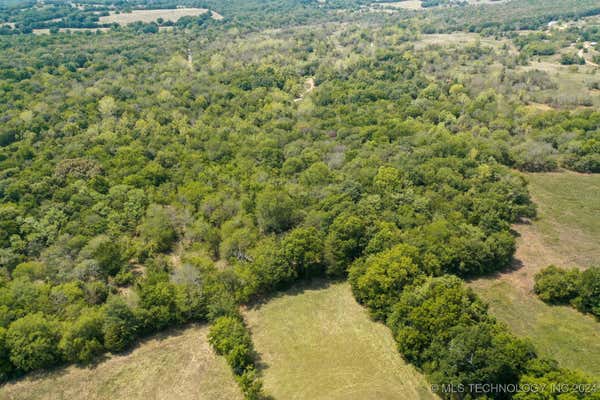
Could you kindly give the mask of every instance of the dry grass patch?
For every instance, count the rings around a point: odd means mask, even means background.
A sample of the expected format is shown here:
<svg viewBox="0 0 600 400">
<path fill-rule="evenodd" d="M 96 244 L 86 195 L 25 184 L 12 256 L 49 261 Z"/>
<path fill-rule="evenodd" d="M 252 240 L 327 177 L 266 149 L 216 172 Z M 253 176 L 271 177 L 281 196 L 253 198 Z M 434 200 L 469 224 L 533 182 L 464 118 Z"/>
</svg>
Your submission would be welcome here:
<svg viewBox="0 0 600 400">
<path fill-rule="evenodd" d="M 145 23 L 154 22 L 159 18 L 161 18 L 166 21 L 171 21 L 176 22 L 179 18 L 187 16 L 197 16 L 205 13 L 209 11 L 208 9 L 198 8 L 179 8 L 175 9 L 140 10 L 134 10 L 130 13 L 120 13 L 118 14 L 113 12 L 108 16 L 101 16 L 98 23 L 105 24 L 116 23 L 122 25 L 140 21 Z M 221 19 L 221 16 L 215 17 L 213 13 L 213 18 L 217 19 Z"/>
<path fill-rule="evenodd" d="M 66 399 L 111 400 L 115 399 L 166 400 L 175 399 L 188 400 L 242 400 L 241 394 L 231 372 L 223 358 L 215 355 L 207 342 L 208 326 L 193 326 L 185 329 L 173 330 L 153 337 L 145 341 L 128 354 L 111 356 L 107 360 L 89 368 L 72 366 L 10 383 L 0 388 L 0 399 L 13 400 L 46 400 Z"/>
<path fill-rule="evenodd" d="M 374 3 L 374 5 L 385 8 L 401 9 L 414 10 L 419 10 L 423 9 L 422 5 L 420 0 L 408 0 L 404 1 L 384 3 Z"/>
<path fill-rule="evenodd" d="M 434 399 L 425 378 L 412 367 L 404 362 L 397 351 L 395 343 L 388 328 L 370 320 L 365 309 L 355 302 L 348 284 L 338 283 L 329 285 L 317 284 L 285 293 L 259 307 L 249 310 L 245 314 L 251 328 L 255 345 L 265 365 L 263 371 L 266 392 L 277 399 L 296 400 L 349 400 Z"/>
</svg>

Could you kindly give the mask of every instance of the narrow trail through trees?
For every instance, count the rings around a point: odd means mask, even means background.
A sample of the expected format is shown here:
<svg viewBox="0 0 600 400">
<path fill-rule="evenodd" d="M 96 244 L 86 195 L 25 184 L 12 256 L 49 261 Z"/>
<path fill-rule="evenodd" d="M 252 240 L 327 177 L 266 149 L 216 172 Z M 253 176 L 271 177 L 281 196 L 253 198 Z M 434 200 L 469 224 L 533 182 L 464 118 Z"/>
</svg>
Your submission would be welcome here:
<svg viewBox="0 0 600 400">
<path fill-rule="evenodd" d="M 301 101 L 305 96 L 312 92 L 315 88 L 315 81 L 313 77 L 311 77 L 306 80 L 305 85 L 304 85 L 306 89 L 304 93 L 300 94 L 301 95 L 297 98 L 293 100 L 296 102 Z"/>
</svg>

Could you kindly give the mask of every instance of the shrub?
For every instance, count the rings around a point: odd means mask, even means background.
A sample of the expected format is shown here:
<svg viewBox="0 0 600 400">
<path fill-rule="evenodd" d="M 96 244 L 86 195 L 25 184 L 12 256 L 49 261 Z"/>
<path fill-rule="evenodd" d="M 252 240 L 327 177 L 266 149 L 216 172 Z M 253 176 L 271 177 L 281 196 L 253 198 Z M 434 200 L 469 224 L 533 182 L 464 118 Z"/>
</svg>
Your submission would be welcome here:
<svg viewBox="0 0 600 400">
<path fill-rule="evenodd" d="M 600 267 L 591 267 L 581 273 L 578 296 L 573 300 L 573 304 L 582 312 L 590 313 L 600 318 Z"/>
<path fill-rule="evenodd" d="M 211 327 L 208 337 L 209 342 L 217 354 L 225 356 L 230 367 L 236 376 L 236 378 L 247 400 L 256 400 L 264 398 L 262 390 L 262 383 L 257 376 L 255 366 L 256 355 L 253 346 L 250 334 L 240 317 L 236 316 L 225 316 L 216 319 Z"/>
<path fill-rule="evenodd" d="M 210 330 L 209 337 L 209 342 L 213 347 L 217 354 L 226 356 L 232 352 L 237 347 L 244 347 L 250 349 L 252 348 L 252 344 L 250 335 L 247 329 L 241 320 L 238 318 L 230 316 L 225 316 L 217 319 L 213 324 Z"/>
<path fill-rule="evenodd" d="M 50 367 L 56 365 L 60 360 L 60 354 L 58 348 L 60 337 L 58 324 L 41 313 L 35 313 L 26 316 L 13 322 L 9 327 L 6 336 L 6 344 L 10 351 L 10 361 L 19 369 L 25 372 Z"/>
<path fill-rule="evenodd" d="M 534 288 L 535 293 L 539 296 L 542 301 L 557 304 L 564 304 L 568 303 L 576 297 L 578 293 L 580 280 L 580 272 L 576 269 L 565 270 L 551 265 L 536 274 L 534 278 L 535 281 Z"/>
<path fill-rule="evenodd" d="M 101 310 L 88 310 L 81 315 L 74 323 L 67 323 L 60 342 L 59 347 L 64 359 L 71 362 L 76 362 L 85 363 L 89 362 L 97 355 L 104 351 L 103 340 L 103 329 L 104 319 Z"/>
<path fill-rule="evenodd" d="M 102 329 L 104 345 L 108 351 L 115 352 L 121 352 L 130 346 L 135 339 L 135 335 L 137 328 L 137 321 L 134 314 L 121 297 L 114 296 L 109 298 L 104 308 L 105 317 Z"/>
</svg>

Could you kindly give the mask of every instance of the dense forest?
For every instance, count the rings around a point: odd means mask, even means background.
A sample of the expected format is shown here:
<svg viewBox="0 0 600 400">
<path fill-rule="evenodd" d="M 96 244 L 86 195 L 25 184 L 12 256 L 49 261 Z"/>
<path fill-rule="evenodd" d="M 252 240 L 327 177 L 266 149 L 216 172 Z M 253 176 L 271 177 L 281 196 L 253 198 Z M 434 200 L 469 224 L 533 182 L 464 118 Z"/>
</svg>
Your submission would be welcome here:
<svg viewBox="0 0 600 400">
<path fill-rule="evenodd" d="M 392 330 L 401 354 L 437 383 L 589 382 L 593 379 L 536 356 L 535 348 L 489 316 L 486 306 L 460 279 L 491 274 L 510 266 L 516 246 L 511 224 L 537 213 L 519 171 L 551 171 L 563 168 L 585 173 L 600 173 L 600 112 L 590 99 L 575 99 L 566 107 L 540 110 L 530 107 L 538 91 L 557 88 L 552 76 L 544 71 L 518 69 L 540 56 L 558 54 L 573 40 L 597 40 L 599 29 L 574 27 L 556 35 L 517 35 L 509 29 L 541 26 L 555 18 L 579 17 L 600 12 L 592 0 L 559 7 L 556 2 L 540 0 L 503 4 L 493 20 L 482 17 L 492 6 L 461 6 L 388 16 L 362 13 L 359 3 L 328 2 L 326 7 L 284 0 L 271 2 L 177 3 L 217 10 L 227 17 L 221 22 L 178 24 L 172 32 L 145 33 L 134 27 L 120 27 L 106 33 L 91 32 L 1 36 L 0 43 L 0 379 L 4 380 L 65 363 L 88 363 L 105 352 L 122 352 L 150 333 L 193 321 L 214 321 L 210 339 L 218 354 L 225 355 L 248 399 L 263 397 L 251 336 L 239 314 L 239 306 L 262 300 L 300 280 L 322 277 L 349 279 L 356 299 Z M 415 42 L 442 18 L 444 30 L 454 30 L 459 14 L 464 31 L 501 31 L 507 45 L 415 46 Z M 30 16 L 11 9 L 3 16 L 7 22 Z M 571 398 L 598 398 L 574 391 Z M 274 30 L 260 30 L 290 23 L 295 26 Z M 65 6 L 47 1 L 60 14 Z M 172 5 L 161 1 L 149 4 L 158 8 Z M 514 398 L 538 399 L 522 392 Z M 473 18 L 490 23 L 472 25 Z M 597 314 L 597 304 L 585 310 Z"/>
</svg>

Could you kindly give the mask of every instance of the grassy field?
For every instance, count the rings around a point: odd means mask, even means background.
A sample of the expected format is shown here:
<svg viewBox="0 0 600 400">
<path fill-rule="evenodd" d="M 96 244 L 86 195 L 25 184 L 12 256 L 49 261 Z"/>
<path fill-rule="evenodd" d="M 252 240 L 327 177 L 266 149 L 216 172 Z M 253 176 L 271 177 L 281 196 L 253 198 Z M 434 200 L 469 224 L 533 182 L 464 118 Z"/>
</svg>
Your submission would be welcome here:
<svg viewBox="0 0 600 400">
<path fill-rule="evenodd" d="M 197 16 L 208 12 L 209 10 L 201 8 L 179 8 L 175 9 L 138 10 L 134 10 L 129 13 L 121 13 L 117 14 L 112 12 L 109 16 L 101 16 L 98 22 L 102 24 L 109 23 L 117 23 L 123 25 L 139 21 L 148 23 L 149 22 L 156 22 L 157 18 L 162 18 L 163 20 L 176 22 L 180 18 L 186 16 Z"/>
<path fill-rule="evenodd" d="M 542 355 L 555 358 L 565 366 L 600 376 L 600 323 L 589 316 L 584 315 L 569 307 L 549 306 L 539 300 L 532 291 L 534 273 L 550 264 L 564 267 L 577 266 L 582 268 L 600 263 L 600 245 L 598 241 L 600 234 L 600 176 L 566 172 L 562 173 L 527 174 L 533 199 L 538 206 L 539 217 L 530 223 L 514 226 L 519 235 L 515 269 L 497 276 L 473 281 L 471 285 L 481 297 L 490 303 L 492 314 L 510 326 L 514 333 L 531 338 Z"/>
<path fill-rule="evenodd" d="M 316 285 L 290 291 L 261 306 L 247 311 L 246 316 L 252 330 L 254 342 L 264 364 L 264 379 L 266 391 L 276 399 L 296 400 L 407 399 L 431 399 L 436 397 L 429 391 L 426 379 L 401 359 L 389 330 L 383 325 L 370 321 L 365 309 L 356 303 L 347 284 L 334 284 L 327 286 Z"/>
<path fill-rule="evenodd" d="M 215 355 L 209 346 L 206 337 L 209 328 L 205 326 L 194 326 L 184 329 L 171 331 L 146 340 L 127 355 L 113 356 L 91 368 L 82 368 L 73 366 L 10 383 L 0 388 L 0 399 L 5 400 L 21 399 L 26 400 L 49 399 L 47 400 L 70 399 L 103 400 L 121 399 L 160 400 L 164 399 L 223 400 L 241 400 L 242 396 L 224 359 Z"/>
<path fill-rule="evenodd" d="M 600 77 L 595 71 L 599 68 L 591 65 L 571 66 L 561 65 L 559 61 L 560 55 L 545 57 L 539 57 L 539 61 L 534 58 L 530 63 L 530 65 L 517 67 L 517 71 L 522 71 L 537 70 L 546 72 L 559 87 L 556 89 L 543 90 L 534 94 L 537 102 L 553 103 L 554 106 L 562 106 L 567 107 L 575 105 L 582 99 L 590 99 L 594 106 L 600 106 L 600 95 L 597 90 L 593 90 L 588 87 L 588 84 L 600 81 Z M 574 50 L 569 50 L 569 52 L 574 52 Z"/>
</svg>

